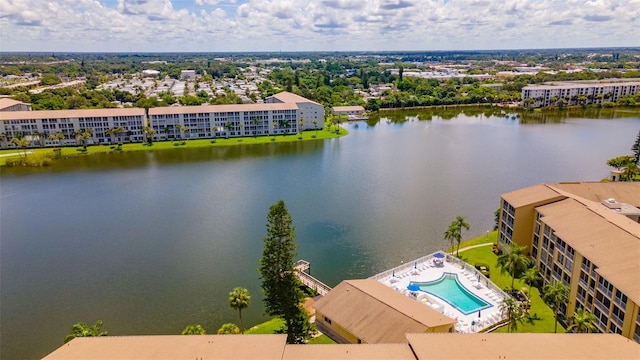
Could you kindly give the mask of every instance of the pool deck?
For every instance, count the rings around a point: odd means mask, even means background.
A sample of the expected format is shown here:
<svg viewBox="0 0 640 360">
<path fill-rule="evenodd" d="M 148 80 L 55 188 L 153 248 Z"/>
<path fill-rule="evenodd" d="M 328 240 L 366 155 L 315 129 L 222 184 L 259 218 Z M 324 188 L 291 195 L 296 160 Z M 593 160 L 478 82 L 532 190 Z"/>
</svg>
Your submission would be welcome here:
<svg viewBox="0 0 640 360">
<path fill-rule="evenodd" d="M 484 329 L 489 328 L 505 318 L 500 310 L 503 301 L 508 295 L 500 289 L 471 265 L 440 251 L 409 262 L 371 277 L 390 287 L 451 318 L 457 320 L 455 328 L 456 332 L 465 333 L 476 333 Z M 445 301 L 431 294 L 421 291 L 409 291 L 407 288 L 410 282 L 428 282 L 440 279 L 445 273 L 456 274 L 460 284 L 464 286 L 466 290 L 490 305 L 480 311 L 481 317 L 478 317 L 478 310 L 466 315 Z M 441 259 L 435 256 L 444 256 Z"/>
</svg>

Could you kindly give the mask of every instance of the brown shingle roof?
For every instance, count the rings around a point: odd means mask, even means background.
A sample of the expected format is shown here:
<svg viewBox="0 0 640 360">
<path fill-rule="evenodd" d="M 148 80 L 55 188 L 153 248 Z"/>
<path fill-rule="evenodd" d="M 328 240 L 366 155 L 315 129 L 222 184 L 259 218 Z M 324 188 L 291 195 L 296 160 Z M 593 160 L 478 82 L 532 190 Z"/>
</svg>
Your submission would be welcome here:
<svg viewBox="0 0 640 360">
<path fill-rule="evenodd" d="M 285 103 L 298 103 L 303 102 L 312 103 L 320 105 L 320 104 L 298 95 L 290 92 L 281 92 L 273 95 L 271 96 Z"/>
<path fill-rule="evenodd" d="M 556 201 L 565 198 L 555 191 L 543 184 L 539 184 L 507 193 L 503 194 L 501 197 L 515 208 L 536 203 Z"/>
<path fill-rule="evenodd" d="M 182 359 L 186 360 L 201 359 L 241 359 L 280 360 L 283 356 L 286 339 L 286 335 L 159 335 L 155 336 L 127 336 L 123 337 L 115 336 L 76 338 L 43 358 L 47 360 L 55 360 L 60 359 L 71 360 L 80 359 L 84 360 L 111 359 L 125 360 L 134 359 Z"/>
<path fill-rule="evenodd" d="M 13 99 L 7 98 L 0 98 L 0 110 L 3 109 L 8 108 L 8 107 L 20 104 L 26 104 L 24 103 Z"/>
<path fill-rule="evenodd" d="M 637 207 L 640 206 L 640 182 L 610 182 L 606 183 L 600 182 L 583 182 L 581 183 L 562 183 L 549 185 L 552 187 L 592 201 L 599 202 L 613 197 L 617 201 L 631 204 Z"/>
<path fill-rule="evenodd" d="M 375 360 L 414 360 L 416 359 L 411 350 L 406 344 L 337 344 L 333 345 L 286 345 L 283 360 Z"/>
<path fill-rule="evenodd" d="M 554 229 L 557 236 L 596 265 L 599 273 L 636 303 L 640 305 L 640 283 L 637 279 L 637 275 L 640 271 L 640 238 L 624 228 L 630 226 L 640 233 L 640 224 L 631 221 L 607 209 L 601 204 L 592 202 L 586 205 L 574 199 L 567 199 L 558 202 L 538 207 L 537 209 L 542 215 L 542 221 Z M 624 227 L 618 226 L 606 217 L 619 217 Z M 575 262 L 573 266 L 581 266 Z"/>
<path fill-rule="evenodd" d="M 446 325 L 453 325 L 455 321 L 429 307 L 423 305 L 373 279 L 365 279 L 363 280 L 347 280 L 342 282 L 316 303 L 316 310 L 320 312 L 345 329 L 366 343 L 402 343 L 406 341 L 405 333 L 418 333 L 427 331 L 431 327 Z"/>
<path fill-rule="evenodd" d="M 494 333 L 484 334 L 449 334 L 431 333 L 429 334 L 408 334 L 407 337 L 410 345 L 418 359 L 440 360 L 461 359 L 465 360 L 486 359 L 509 359 L 513 360 L 530 359 L 560 359 L 564 360 L 581 359 L 640 359 L 640 345 L 617 334 L 543 334 L 539 333 L 519 334 Z"/>
</svg>

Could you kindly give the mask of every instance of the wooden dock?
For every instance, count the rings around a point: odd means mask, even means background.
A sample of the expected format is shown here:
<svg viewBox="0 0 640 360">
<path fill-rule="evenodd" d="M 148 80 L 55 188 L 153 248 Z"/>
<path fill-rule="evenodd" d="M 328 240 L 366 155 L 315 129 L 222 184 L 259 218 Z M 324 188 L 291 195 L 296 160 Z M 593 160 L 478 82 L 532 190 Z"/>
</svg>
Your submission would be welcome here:
<svg viewBox="0 0 640 360">
<path fill-rule="evenodd" d="M 296 270 L 296 274 L 302 283 L 309 288 L 315 290 L 318 294 L 323 296 L 327 294 L 332 288 L 330 287 L 314 277 L 309 274 L 310 270 L 310 262 L 303 260 L 299 260 L 293 265 Z"/>
</svg>

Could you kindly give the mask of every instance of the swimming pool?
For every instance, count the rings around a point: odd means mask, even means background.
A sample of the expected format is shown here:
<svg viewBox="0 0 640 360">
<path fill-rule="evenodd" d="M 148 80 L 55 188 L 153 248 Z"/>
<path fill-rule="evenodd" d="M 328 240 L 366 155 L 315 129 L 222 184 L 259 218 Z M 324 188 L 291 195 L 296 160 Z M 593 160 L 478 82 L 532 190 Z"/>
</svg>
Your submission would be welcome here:
<svg viewBox="0 0 640 360">
<path fill-rule="evenodd" d="M 428 282 L 411 282 L 410 285 L 417 285 L 420 290 L 435 296 L 444 301 L 466 315 L 491 307 L 492 305 L 486 302 L 469 291 L 459 282 L 456 274 L 450 273 L 444 273 L 439 279 Z"/>
</svg>

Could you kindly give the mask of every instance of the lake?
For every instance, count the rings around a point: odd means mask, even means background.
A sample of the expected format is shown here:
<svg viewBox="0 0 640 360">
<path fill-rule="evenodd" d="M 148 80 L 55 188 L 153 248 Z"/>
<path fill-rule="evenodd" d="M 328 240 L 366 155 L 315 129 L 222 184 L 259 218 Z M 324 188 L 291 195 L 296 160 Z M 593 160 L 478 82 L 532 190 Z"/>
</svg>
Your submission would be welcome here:
<svg viewBox="0 0 640 360">
<path fill-rule="evenodd" d="M 186 325 L 200 323 L 212 334 L 223 322 L 237 322 L 237 313 L 227 305 L 228 294 L 236 285 L 250 289 L 252 305 L 243 313 L 247 326 L 264 320 L 257 269 L 269 206 L 283 198 L 294 220 L 299 257 L 310 261 L 312 274 L 332 286 L 344 279 L 366 277 L 447 246 L 442 235 L 456 215 L 466 216 L 472 230 L 462 233 L 465 238 L 484 234 L 493 227 L 493 216 L 502 193 L 538 183 L 581 180 L 598 181 L 610 174 L 605 160 L 629 152 L 640 128 L 640 114 L 621 109 L 599 114 L 582 113 L 557 116 L 529 113 L 523 117 L 492 110 L 458 110 L 387 113 L 380 119 L 344 125 L 351 133 L 343 138 L 292 143 L 97 155 L 72 159 L 54 168 L 27 170 L 3 169 L 0 179 L 0 275 L 1 359 L 40 358 L 58 347 L 75 322 L 103 320 L 109 335 L 179 334 Z"/>
</svg>

